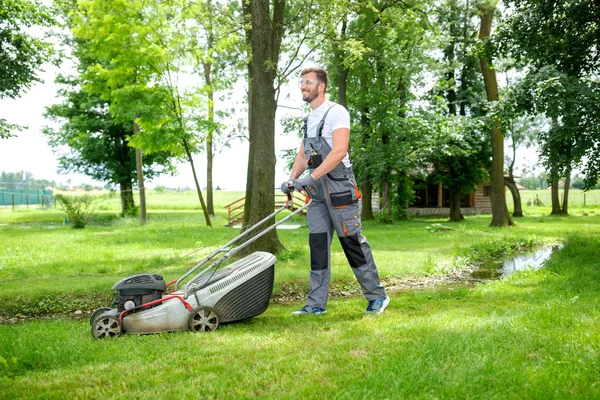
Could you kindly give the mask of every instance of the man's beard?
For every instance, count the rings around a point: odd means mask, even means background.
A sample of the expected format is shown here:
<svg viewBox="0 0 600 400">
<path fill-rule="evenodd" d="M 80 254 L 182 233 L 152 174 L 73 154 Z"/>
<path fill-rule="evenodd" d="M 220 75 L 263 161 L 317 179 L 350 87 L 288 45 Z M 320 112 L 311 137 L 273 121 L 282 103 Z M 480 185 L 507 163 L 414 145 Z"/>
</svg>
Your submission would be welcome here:
<svg viewBox="0 0 600 400">
<path fill-rule="evenodd" d="M 317 91 L 316 88 L 314 90 L 310 90 L 307 92 L 302 92 L 304 102 L 311 103 L 318 95 L 318 89 Z"/>
</svg>

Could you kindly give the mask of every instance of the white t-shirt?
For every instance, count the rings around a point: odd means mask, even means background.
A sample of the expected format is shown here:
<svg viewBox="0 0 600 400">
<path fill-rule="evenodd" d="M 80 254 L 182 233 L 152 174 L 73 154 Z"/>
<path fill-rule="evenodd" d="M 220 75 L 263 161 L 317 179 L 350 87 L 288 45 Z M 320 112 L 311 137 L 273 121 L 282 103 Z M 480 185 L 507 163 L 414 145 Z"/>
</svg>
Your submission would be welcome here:
<svg viewBox="0 0 600 400">
<path fill-rule="evenodd" d="M 344 128 L 350 129 L 350 117 L 346 108 L 332 101 L 326 101 L 316 109 L 312 110 L 308 117 L 307 124 L 307 137 L 315 137 L 317 128 L 326 111 L 333 105 L 336 105 L 329 110 L 322 131 L 322 137 L 328 144 L 333 149 L 332 136 L 332 132 L 337 129 Z M 345 167 L 351 167 L 349 156 L 347 153 L 343 160 Z"/>
</svg>

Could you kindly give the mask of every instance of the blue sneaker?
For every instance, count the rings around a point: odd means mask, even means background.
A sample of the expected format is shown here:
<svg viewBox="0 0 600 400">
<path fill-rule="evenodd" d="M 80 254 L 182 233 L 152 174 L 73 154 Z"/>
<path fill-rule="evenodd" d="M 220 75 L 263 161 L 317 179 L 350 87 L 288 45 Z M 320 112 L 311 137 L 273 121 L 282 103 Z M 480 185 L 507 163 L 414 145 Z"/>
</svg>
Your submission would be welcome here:
<svg viewBox="0 0 600 400">
<path fill-rule="evenodd" d="M 311 314 L 318 315 L 322 314 L 326 312 L 326 310 L 320 308 L 308 306 L 308 305 L 303 306 L 300 310 L 292 312 L 292 315 L 306 315 Z"/>
<path fill-rule="evenodd" d="M 373 300 L 369 301 L 368 306 L 365 311 L 367 313 L 374 313 L 378 314 L 383 312 L 388 305 L 390 301 L 389 295 L 385 297 L 385 298 L 377 300 Z"/>
</svg>

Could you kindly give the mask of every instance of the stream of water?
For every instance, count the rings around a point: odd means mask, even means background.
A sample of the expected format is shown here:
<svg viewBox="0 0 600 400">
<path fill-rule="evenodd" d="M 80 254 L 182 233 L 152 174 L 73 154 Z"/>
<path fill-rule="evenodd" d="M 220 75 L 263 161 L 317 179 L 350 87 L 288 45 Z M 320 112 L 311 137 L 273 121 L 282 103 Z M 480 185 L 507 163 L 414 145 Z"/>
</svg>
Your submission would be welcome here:
<svg viewBox="0 0 600 400">
<path fill-rule="evenodd" d="M 550 258 L 553 253 L 562 249 L 563 245 L 557 245 L 550 247 L 545 247 L 529 253 L 521 254 L 505 260 L 493 260 L 484 264 L 472 272 L 472 277 L 478 279 L 499 279 L 509 275 L 517 271 L 521 271 L 529 269 L 537 270 L 543 267 L 546 260 Z"/>
</svg>

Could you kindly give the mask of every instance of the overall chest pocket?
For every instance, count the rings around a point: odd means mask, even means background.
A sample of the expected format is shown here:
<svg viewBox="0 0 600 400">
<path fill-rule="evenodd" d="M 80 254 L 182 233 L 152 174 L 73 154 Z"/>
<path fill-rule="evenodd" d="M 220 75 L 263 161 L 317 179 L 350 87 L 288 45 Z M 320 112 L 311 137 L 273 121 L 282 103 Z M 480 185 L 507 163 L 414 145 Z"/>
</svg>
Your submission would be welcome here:
<svg viewBox="0 0 600 400">
<path fill-rule="evenodd" d="M 335 208 L 343 208 L 357 202 L 360 197 L 360 193 L 355 183 L 350 180 L 343 171 L 340 173 L 336 171 L 333 171 L 327 174 L 327 184 L 328 194 L 331 204 Z"/>
</svg>

